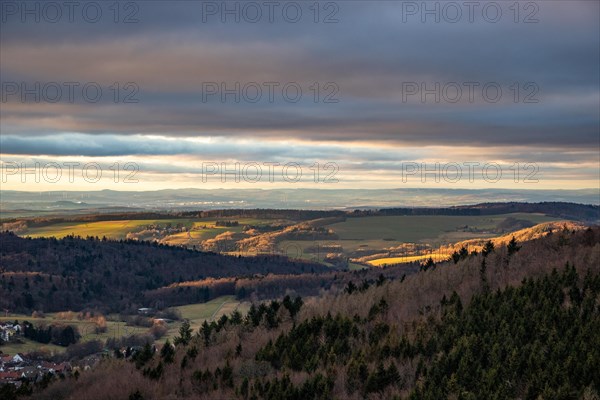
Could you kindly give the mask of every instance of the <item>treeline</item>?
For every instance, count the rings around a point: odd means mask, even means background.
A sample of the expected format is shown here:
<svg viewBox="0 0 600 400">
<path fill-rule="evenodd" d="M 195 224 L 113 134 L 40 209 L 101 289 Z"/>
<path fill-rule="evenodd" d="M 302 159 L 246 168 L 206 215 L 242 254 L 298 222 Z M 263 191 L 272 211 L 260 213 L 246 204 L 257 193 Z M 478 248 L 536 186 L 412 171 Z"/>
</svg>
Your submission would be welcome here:
<svg viewBox="0 0 600 400">
<path fill-rule="evenodd" d="M 24 337 L 40 343 L 46 344 L 50 343 L 65 347 L 77 343 L 81 336 L 78 331 L 77 328 L 71 325 L 61 325 L 55 324 L 35 326 L 27 321 L 24 321 L 22 328 Z"/>
<path fill-rule="evenodd" d="M 343 217 L 346 213 L 341 211 L 282 209 L 228 209 L 224 210 L 194 211 L 150 212 L 145 211 L 110 213 L 99 213 L 80 215 L 50 216 L 45 216 L 10 218 L 3 219 L 1 222 L 7 226 L 15 226 L 15 223 L 23 224 L 27 227 L 31 228 L 48 226 L 61 223 L 114 221 L 135 219 L 150 220 L 159 220 L 166 219 L 171 220 L 179 218 L 216 218 L 218 219 L 231 218 L 281 219 L 285 220 L 300 221 L 331 217 Z"/>
<path fill-rule="evenodd" d="M 330 270 L 323 265 L 306 261 L 292 260 L 280 256 L 268 255 L 249 257 L 237 257 L 197 251 L 153 243 L 128 240 L 114 241 L 92 238 L 84 239 L 70 236 L 63 239 L 25 239 L 10 233 L 0 233 L 0 307 L 16 312 L 30 313 L 34 310 L 47 312 L 87 308 L 110 312 L 120 312 L 146 306 L 161 307 L 145 304 L 144 292 L 168 286 L 174 283 L 203 280 L 209 277 L 225 277 L 281 274 L 321 273 Z"/>
<path fill-rule="evenodd" d="M 362 288 L 367 288 L 371 285 L 386 279 L 400 279 L 404 276 L 416 273 L 420 268 L 417 262 L 411 265 L 394 266 L 385 268 L 369 269 L 354 271 L 332 271 L 316 274 L 311 273 L 301 274 L 270 274 L 263 276 L 222 278 L 216 279 L 210 278 L 199 281 L 177 283 L 157 289 L 144 292 L 144 297 L 147 303 L 153 304 L 159 302 L 167 306 L 174 306 L 208 301 L 224 295 L 234 295 L 238 300 L 247 301 L 263 300 L 282 297 L 291 292 L 301 296 L 317 296 L 324 291 L 331 291 L 335 292 L 343 290 L 349 282 L 356 282 Z"/>
<path fill-rule="evenodd" d="M 154 220 L 184 218 L 240 218 L 277 219 L 290 220 L 298 222 L 323 218 L 335 218 L 377 216 L 422 215 L 451 215 L 459 216 L 492 215 L 515 213 L 540 213 L 560 218 L 581 221 L 596 222 L 600 220 L 600 206 L 565 202 L 542 202 L 536 203 L 514 202 L 503 202 L 447 207 L 401 207 L 347 211 L 335 210 L 264 209 L 235 209 L 196 211 L 148 212 L 128 212 L 62 216 L 15 218 L 4 219 L 2 223 L 24 223 L 29 227 L 39 227 L 68 222 L 91 222 L 138 219 L 145 219 Z"/>
<path fill-rule="evenodd" d="M 513 213 L 541 213 L 558 218 L 582 221 L 588 221 L 596 223 L 600 220 L 600 206 L 563 202 L 543 202 L 537 203 L 508 202 L 504 203 L 483 203 L 474 205 L 458 206 L 442 208 L 391 208 L 375 210 L 356 210 L 350 215 L 355 216 L 393 216 L 416 215 L 447 215 L 464 216 L 493 215 Z"/>
<path fill-rule="evenodd" d="M 216 220 L 215 226 L 220 227 L 234 227 L 239 226 L 239 222 L 237 221 L 222 220 L 218 220 L 217 222 Z"/>
<path fill-rule="evenodd" d="M 225 210 L 215 210 L 188 212 L 182 212 L 181 215 L 187 217 L 210 218 L 246 218 L 269 219 L 281 219 L 297 221 L 310 220 L 319 218 L 334 217 L 343 217 L 346 213 L 342 211 L 312 210 L 284 209 L 227 209 Z"/>
<path fill-rule="evenodd" d="M 456 208 L 477 208 L 481 209 L 481 215 L 487 215 L 513 213 L 541 213 L 562 219 L 566 219 L 596 223 L 600 220 L 600 206 L 596 205 L 564 202 L 548 202 L 532 203 L 510 202 L 504 203 L 484 203 L 471 206 L 459 206 Z"/>
<path fill-rule="evenodd" d="M 23 221 L 30 228 L 47 226 L 61 223 L 76 222 L 90 222 L 113 221 L 136 219 L 152 220 L 171 219 L 178 217 L 179 213 L 153 212 L 127 212 L 125 213 L 99 213 L 80 215 L 54 216 L 23 217 L 21 218 L 11 218 L 2 220 L 3 223 L 11 223 Z"/>
</svg>

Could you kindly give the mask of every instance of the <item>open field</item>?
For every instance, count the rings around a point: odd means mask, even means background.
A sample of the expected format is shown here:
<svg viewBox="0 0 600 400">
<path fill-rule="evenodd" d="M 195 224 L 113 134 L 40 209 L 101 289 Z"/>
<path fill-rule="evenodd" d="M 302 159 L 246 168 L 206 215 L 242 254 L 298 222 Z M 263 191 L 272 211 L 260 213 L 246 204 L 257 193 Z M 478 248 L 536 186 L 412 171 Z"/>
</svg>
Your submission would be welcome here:
<svg viewBox="0 0 600 400">
<path fill-rule="evenodd" d="M 217 227 L 213 228 L 200 228 L 196 230 L 169 235 L 162 239 L 161 242 L 167 244 L 175 246 L 187 246 L 185 247 L 199 246 L 202 241 L 214 238 L 220 234 L 230 231 L 235 232 L 241 230 L 241 227 Z"/>
<path fill-rule="evenodd" d="M 469 239 L 490 237 L 497 233 L 498 225 L 508 218 L 527 221 L 533 224 L 558 220 L 541 214 L 520 213 L 487 216 L 428 216 L 381 216 L 354 218 L 349 218 L 345 221 L 327 225 L 338 237 L 338 241 L 349 251 L 354 251 L 360 247 L 383 248 L 405 243 L 427 243 L 435 245 Z M 72 234 L 83 236 L 104 236 L 114 239 L 123 239 L 130 233 L 138 232 L 150 225 L 163 227 L 167 226 L 187 228 L 186 232 L 167 233 L 159 239 L 165 244 L 193 246 L 198 245 L 204 240 L 212 239 L 225 232 L 241 233 L 245 225 L 263 226 L 270 224 L 290 224 L 292 221 L 269 219 L 243 218 L 223 218 L 223 220 L 237 220 L 239 225 L 230 227 L 216 226 L 218 220 L 214 218 L 197 219 L 185 218 L 154 220 L 126 220 L 91 222 L 70 222 L 30 228 L 19 234 L 34 237 L 55 237 L 59 238 Z"/>
<path fill-rule="evenodd" d="M 192 329 L 196 333 L 205 320 L 211 321 L 219 318 L 223 315 L 229 315 L 236 309 L 244 315 L 250 307 L 249 303 L 240 302 L 233 296 L 222 296 L 205 303 L 193 304 L 175 307 L 181 314 L 182 318 L 189 320 Z M 177 335 L 181 322 L 169 324 L 169 330 L 166 336 L 159 341 L 164 342 L 167 338 L 171 339 Z"/>
<path fill-rule="evenodd" d="M 42 227 L 29 228 L 27 231 L 22 233 L 22 235 L 34 237 L 53 237 L 60 238 L 72 234 L 84 237 L 89 236 L 107 237 L 113 239 L 124 239 L 128 233 L 140 231 L 149 225 L 165 226 L 170 223 L 174 228 L 179 224 L 185 227 L 191 227 L 193 223 L 190 219 L 164 219 L 159 220 L 132 220 L 104 221 L 85 223 L 86 222 L 76 223 L 59 223 Z"/>
<path fill-rule="evenodd" d="M 348 218 L 346 221 L 329 225 L 339 237 L 341 241 L 350 240 L 380 240 L 387 241 L 389 248 L 391 242 L 408 242 L 413 243 L 426 242 L 433 245 L 441 244 L 446 239 L 452 238 L 453 241 L 465 240 L 477 236 L 487 235 L 494 236 L 493 230 L 504 220 L 511 217 L 520 220 L 525 220 L 535 224 L 558 220 L 541 214 L 516 213 L 498 215 L 482 216 L 381 216 L 358 218 Z"/>
<path fill-rule="evenodd" d="M 106 318 L 107 331 L 103 333 L 95 333 L 95 329 L 96 325 L 92 321 L 75 319 L 62 319 L 55 317 L 56 313 L 46 314 L 46 318 L 32 318 L 26 315 L 21 315 L 15 314 L 8 317 L 0 317 L 0 321 L 12 321 L 17 320 L 21 322 L 26 321 L 36 324 L 58 324 L 71 325 L 76 327 L 81 335 L 83 341 L 98 340 L 105 340 L 111 337 L 117 337 L 146 332 L 148 328 L 129 326 L 123 321 L 111 320 L 110 316 Z"/>
<path fill-rule="evenodd" d="M 217 226 L 217 219 L 198 219 L 194 221 L 189 231 L 168 235 L 160 241 L 165 244 L 190 247 L 195 246 L 199 247 L 202 241 L 212 239 L 225 232 L 242 233 L 245 225 L 256 226 L 263 226 L 271 224 L 289 224 L 293 221 L 249 218 L 227 218 L 222 220 L 238 221 L 238 225 L 229 227 Z"/>
<path fill-rule="evenodd" d="M 367 264 L 378 267 L 383 266 L 419 261 L 423 261 L 432 258 L 434 262 L 445 261 L 450 257 L 444 254 L 424 254 L 422 255 L 411 256 L 397 257 L 381 258 L 375 260 L 367 261 Z"/>
<path fill-rule="evenodd" d="M 507 227 L 507 221 L 518 221 L 532 225 L 550 221 L 558 220 L 541 214 L 515 213 L 489 216 L 383 216 L 352 218 L 325 226 L 333 231 L 335 239 L 327 240 L 288 240 L 278 243 L 278 251 L 290 257 L 321 262 L 327 264 L 327 255 L 337 253 L 355 260 L 367 254 L 380 254 L 380 258 L 368 261 L 367 265 L 378 266 L 425 260 L 431 256 L 436 261 L 446 260 L 450 254 L 433 255 L 409 252 L 402 256 L 402 246 L 406 244 L 427 245 L 431 248 L 472 239 L 482 239 L 496 237 Z M 351 268 L 356 269 L 360 264 L 355 263 Z M 512 230 L 509 223 L 508 231 Z M 385 253 L 390 253 L 387 258 Z"/>
<path fill-rule="evenodd" d="M 139 334 L 147 332 L 148 328 L 129 326 L 123 321 L 115 321 L 107 319 L 106 323 L 107 327 L 106 332 L 100 333 L 95 332 L 96 325 L 92 322 L 88 320 L 68 319 L 58 319 L 55 314 L 46 314 L 45 318 L 33 318 L 30 316 L 17 314 L 13 314 L 7 317 L 0 317 L 0 321 L 4 322 L 17 320 L 20 322 L 27 321 L 35 325 L 50 324 L 60 324 L 76 326 L 81 336 L 80 342 L 99 340 L 104 342 L 109 338 L 117 338 L 134 334 Z M 20 337 L 25 343 L 24 344 L 10 343 L 0 347 L 3 352 L 10 354 L 19 352 L 23 353 L 34 350 L 45 348 L 53 352 L 62 352 L 66 348 L 50 344 L 42 344 Z"/>
<path fill-rule="evenodd" d="M 65 351 L 65 347 L 63 347 L 51 344 L 43 344 L 21 337 L 20 340 L 24 343 L 8 343 L 0 347 L 0 351 L 6 354 L 13 356 L 18 353 L 28 353 L 34 351 L 46 351 L 53 355 L 61 353 Z"/>
<path fill-rule="evenodd" d="M 182 318 L 192 320 L 190 321 L 199 320 L 211 319 L 225 304 L 234 302 L 237 303 L 234 296 L 223 296 L 204 303 L 193 304 L 175 307 L 181 314 Z"/>
<path fill-rule="evenodd" d="M 487 239 L 528 226 L 558 220 L 543 214 L 529 213 L 476 216 L 425 215 L 348 217 L 345 221 L 331 223 L 325 219 L 317 219 L 301 225 L 298 236 L 293 233 L 276 237 L 285 230 L 274 232 L 255 231 L 242 235 L 245 226 L 272 226 L 285 227 L 295 222 L 283 219 L 225 217 L 221 218 L 179 218 L 152 220 L 148 219 L 93 222 L 89 223 L 62 223 L 29 229 L 21 234 L 34 237 L 45 236 L 63 237 L 70 234 L 82 236 L 105 236 L 113 239 L 134 238 L 142 240 L 156 240 L 161 243 L 205 250 L 226 252 L 233 255 L 251 255 L 273 249 L 289 257 L 319 262 L 326 265 L 344 268 L 348 260 L 353 262 L 352 269 L 370 265 L 380 266 L 426 259 L 430 255 L 423 255 L 428 249 L 472 239 Z M 251 235 L 257 239 L 255 243 L 261 243 L 262 248 L 244 245 L 242 251 L 235 247 Z M 322 232 L 311 231 L 314 227 L 310 222 L 325 221 L 319 228 L 329 230 L 324 236 Z M 236 226 L 218 226 L 218 221 L 238 221 Z M 313 240 L 303 239 L 302 234 L 306 237 L 331 237 L 331 239 Z M 269 250 L 264 250 L 264 244 L 269 244 Z M 438 261 L 446 256 L 433 257 Z M 228 232 L 232 234 L 217 237 Z"/>
<path fill-rule="evenodd" d="M 72 234 L 84 237 L 89 236 L 105 237 L 112 239 L 125 239 L 128 233 L 138 232 L 151 225 L 162 227 L 169 225 L 173 227 L 183 227 L 190 231 L 168 235 L 161 240 L 166 243 L 176 245 L 186 245 L 191 242 L 206 240 L 228 231 L 233 232 L 241 232 L 245 225 L 259 226 L 274 223 L 290 223 L 289 221 L 251 218 L 223 218 L 222 220 L 238 221 L 239 225 L 230 227 L 216 226 L 218 220 L 214 218 L 175 218 L 171 219 L 139 219 L 91 222 L 63 222 L 40 227 L 32 227 L 18 234 L 33 237 L 52 237 L 61 238 Z"/>
<path fill-rule="evenodd" d="M 107 331 L 102 333 L 95 333 L 95 324 L 90 321 L 74 319 L 58 319 L 56 313 L 45 314 L 45 318 L 35 318 L 21 314 L 12 314 L 0 317 L 1 322 L 13 321 L 18 320 L 19 322 L 28 321 L 35 325 L 48 324 L 62 324 L 76 326 L 81 336 L 80 342 L 99 340 L 104 342 L 110 338 L 118 338 L 135 334 L 143 334 L 149 332 L 147 327 L 127 326 L 124 321 L 117 321 L 118 315 L 107 316 Z M 192 329 L 196 332 L 205 320 L 211 321 L 219 318 L 223 315 L 229 315 L 236 309 L 244 315 L 250 307 L 249 303 L 243 303 L 236 300 L 234 296 L 223 296 L 204 303 L 193 304 L 175 307 L 181 314 L 182 318 L 190 321 Z M 42 344 L 19 336 L 19 339 L 25 343 L 9 343 L 0 347 L 1 351 L 7 354 L 26 353 L 31 351 L 45 349 L 55 354 L 65 351 L 65 347 L 49 344 Z M 172 339 L 178 332 L 181 321 L 168 324 L 168 333 L 158 341 L 163 343 L 168 338 Z"/>
</svg>

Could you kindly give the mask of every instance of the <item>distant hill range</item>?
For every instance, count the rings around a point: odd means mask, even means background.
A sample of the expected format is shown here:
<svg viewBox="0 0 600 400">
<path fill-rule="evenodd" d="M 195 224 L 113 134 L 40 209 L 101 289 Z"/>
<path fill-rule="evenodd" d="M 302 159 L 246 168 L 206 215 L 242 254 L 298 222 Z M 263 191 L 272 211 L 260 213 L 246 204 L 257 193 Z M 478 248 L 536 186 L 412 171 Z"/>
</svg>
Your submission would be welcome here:
<svg viewBox="0 0 600 400">
<path fill-rule="evenodd" d="M 525 203 L 519 202 L 511 202 L 507 203 L 483 203 L 474 205 L 460 206 L 445 208 L 395 208 L 383 209 L 375 212 L 379 215 L 493 215 L 513 213 L 540 213 L 557 218 L 580 221 L 591 222 L 596 222 L 600 221 L 600 206 L 572 203 L 558 202 Z"/>
<path fill-rule="evenodd" d="M 447 207 L 485 203 L 491 201 L 503 203 L 536 203 L 548 201 L 557 202 L 600 205 L 600 191 L 596 189 L 566 190 L 476 189 L 424 189 L 408 188 L 386 189 L 336 189 L 334 184 L 318 189 L 195 189 L 184 189 L 145 191 L 116 191 L 112 190 L 90 191 L 62 191 L 30 192 L 6 190 L 0 190 L 1 218 L 8 217 L 70 213 L 108 212 L 154 210 L 186 211 L 228 209 L 279 209 L 332 210 L 375 209 L 405 207 Z"/>
<path fill-rule="evenodd" d="M 538 203 L 511 202 L 507 203 L 482 203 L 478 204 L 448 207 L 424 207 L 380 208 L 345 210 L 270 209 L 227 209 L 196 211 L 133 211 L 111 210 L 111 212 L 82 214 L 38 215 L 26 217 L 2 217 L 2 222 L 6 224 L 21 221 L 30 227 L 39 226 L 62 222 L 81 221 L 92 222 L 96 221 L 142 219 L 170 219 L 178 217 L 187 218 L 233 218 L 237 217 L 250 218 L 279 218 L 300 221 L 322 218 L 377 216 L 422 215 L 494 215 L 514 213 L 538 213 L 566 220 L 570 220 L 594 224 L 600 222 L 600 206 L 596 205 L 561 202 L 542 202 Z"/>
</svg>

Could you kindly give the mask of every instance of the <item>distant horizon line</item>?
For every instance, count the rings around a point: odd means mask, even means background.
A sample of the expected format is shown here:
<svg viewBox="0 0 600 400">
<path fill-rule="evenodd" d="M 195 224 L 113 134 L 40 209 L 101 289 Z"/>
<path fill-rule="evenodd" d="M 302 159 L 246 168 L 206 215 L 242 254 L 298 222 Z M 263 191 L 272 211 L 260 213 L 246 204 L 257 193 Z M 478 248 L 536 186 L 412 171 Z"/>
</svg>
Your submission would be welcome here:
<svg viewBox="0 0 600 400">
<path fill-rule="evenodd" d="M 598 191 L 600 194 L 600 188 L 583 188 L 565 189 L 555 188 L 531 189 L 509 188 L 449 188 L 445 187 L 431 188 L 414 187 L 380 188 L 342 188 L 338 189 L 320 188 L 301 187 L 293 188 L 236 188 L 201 188 L 189 187 L 187 188 L 160 189 L 150 190 L 119 190 L 111 189 L 89 190 L 28 190 L 0 189 L 0 193 L 5 192 L 41 193 L 78 192 L 117 192 L 121 193 L 132 192 L 142 193 L 147 192 L 176 191 L 196 190 L 207 191 L 288 191 L 300 190 L 323 191 L 333 192 L 334 191 L 393 191 L 400 190 L 449 191 L 507 191 L 530 192 L 555 191 L 569 192 L 580 191 Z"/>
</svg>

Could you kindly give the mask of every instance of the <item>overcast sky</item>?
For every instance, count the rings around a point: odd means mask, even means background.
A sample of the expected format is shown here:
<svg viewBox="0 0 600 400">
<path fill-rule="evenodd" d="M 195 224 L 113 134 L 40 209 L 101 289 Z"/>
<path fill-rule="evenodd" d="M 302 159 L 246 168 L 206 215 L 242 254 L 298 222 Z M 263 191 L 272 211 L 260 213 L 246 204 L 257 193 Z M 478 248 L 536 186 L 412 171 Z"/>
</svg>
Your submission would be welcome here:
<svg viewBox="0 0 600 400">
<path fill-rule="evenodd" d="M 599 1 L 471 2 L 340 1 L 332 2 L 244 2 L 159 1 L 111 2 L 80 2 L 73 9 L 62 3 L 2 1 L 1 5 L 0 66 L 2 86 L 0 154 L 3 164 L 3 188 L 19 190 L 111 189 L 138 190 L 176 187 L 281 187 L 364 188 L 420 187 L 598 188 L 600 158 Z M 35 163 L 98 163 L 104 170 L 115 164 L 136 163 L 138 183 L 133 188 L 106 178 L 92 183 L 80 179 L 77 165 L 75 182 L 22 179 L 16 165 L 34 168 Z M 300 166 L 303 178 L 251 181 L 243 167 L 261 165 L 264 175 L 270 162 Z M 239 161 L 241 180 L 222 182 L 215 168 L 234 168 Z M 489 179 L 468 179 L 468 163 L 480 163 L 472 171 Z M 491 179 L 486 163 L 502 170 L 502 179 Z M 334 172 L 329 182 L 313 173 L 317 162 L 323 175 Z M 462 179 L 455 179 L 456 164 L 462 168 Z M 421 177 L 423 167 L 437 172 Z"/>
</svg>

